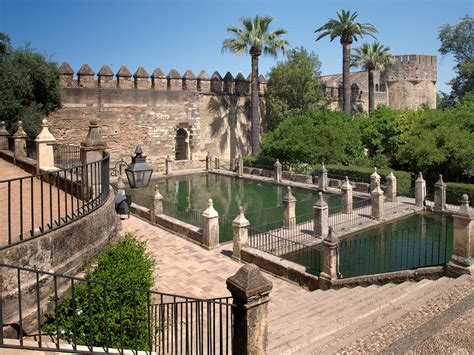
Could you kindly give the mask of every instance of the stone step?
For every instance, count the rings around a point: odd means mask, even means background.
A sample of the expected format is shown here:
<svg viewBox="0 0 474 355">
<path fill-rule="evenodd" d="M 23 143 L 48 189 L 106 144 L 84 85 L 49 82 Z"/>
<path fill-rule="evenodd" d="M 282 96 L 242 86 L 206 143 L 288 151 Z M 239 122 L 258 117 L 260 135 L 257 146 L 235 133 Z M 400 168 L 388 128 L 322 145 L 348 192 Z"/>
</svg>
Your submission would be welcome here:
<svg viewBox="0 0 474 355">
<path fill-rule="evenodd" d="M 279 336 L 274 335 L 275 341 L 271 344 L 271 348 L 277 350 L 276 353 L 288 351 L 290 352 L 310 344 L 312 340 L 319 341 L 328 336 L 338 331 L 345 326 L 343 322 L 334 320 L 342 315 L 340 313 L 336 313 L 331 317 L 326 317 L 322 319 L 314 317 L 308 319 L 296 329 L 287 330 L 285 335 Z M 374 313 L 373 304 L 387 304 L 392 300 L 397 298 L 404 297 L 418 288 L 422 288 L 431 283 L 433 281 L 425 280 L 418 283 L 406 282 L 393 288 L 388 289 L 371 299 L 370 295 L 366 296 L 372 301 L 363 303 L 372 305 L 363 309 L 364 313 L 356 315 L 346 311 L 345 319 L 349 322 L 354 321 L 355 317 L 362 318 Z"/>
<path fill-rule="evenodd" d="M 405 292 L 387 295 L 385 299 L 381 299 L 377 302 L 369 304 L 351 313 L 354 318 L 347 317 L 341 317 L 322 324 L 315 324 L 314 329 L 329 329 L 323 334 L 316 334 L 312 338 L 310 334 L 288 343 L 287 346 L 291 353 L 310 353 L 313 351 L 320 353 L 332 352 L 343 347 L 339 344 L 346 343 L 350 344 L 354 341 L 360 338 L 362 333 L 367 334 L 385 324 L 402 316 L 446 290 L 446 286 L 452 281 L 448 279 L 435 281 L 424 280 L 407 289 L 406 287 Z"/>
</svg>

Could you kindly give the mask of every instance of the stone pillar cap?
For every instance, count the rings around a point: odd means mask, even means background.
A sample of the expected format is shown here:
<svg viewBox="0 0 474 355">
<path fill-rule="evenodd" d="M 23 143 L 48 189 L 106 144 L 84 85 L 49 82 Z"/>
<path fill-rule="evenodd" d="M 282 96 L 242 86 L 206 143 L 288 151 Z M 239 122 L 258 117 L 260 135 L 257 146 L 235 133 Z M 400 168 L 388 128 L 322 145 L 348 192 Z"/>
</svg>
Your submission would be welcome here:
<svg viewBox="0 0 474 355">
<path fill-rule="evenodd" d="M 380 182 L 378 180 L 374 188 L 371 192 L 371 193 L 380 195 L 383 194 L 383 191 L 380 186 Z"/>
<path fill-rule="evenodd" d="M 435 184 L 435 186 L 439 186 L 443 187 L 447 185 L 444 183 L 442 175 L 440 173 L 438 181 Z"/>
<path fill-rule="evenodd" d="M 349 190 L 352 189 L 352 185 L 350 183 L 348 176 L 346 176 L 345 179 L 344 183 L 342 184 L 341 189 Z"/>
<path fill-rule="evenodd" d="M 469 197 L 467 194 L 463 194 L 462 196 L 460 210 L 458 211 L 462 214 L 469 216 L 474 216 L 474 209 L 470 208 L 469 203 Z"/>
<path fill-rule="evenodd" d="M 381 178 L 380 177 L 379 173 L 378 175 L 377 169 L 378 168 L 374 167 L 374 173 L 371 174 L 371 177 Z"/>
<path fill-rule="evenodd" d="M 333 232 L 333 228 L 330 226 L 328 230 L 328 234 L 324 239 L 325 242 L 331 244 L 331 245 L 335 245 L 339 243 L 339 239 Z"/>
<path fill-rule="evenodd" d="M 274 167 L 281 167 L 282 166 L 278 159 L 277 159 L 275 163 L 274 162 Z"/>
<path fill-rule="evenodd" d="M 90 120 L 89 129 L 88 133 L 84 140 L 80 143 L 81 147 L 86 148 L 90 148 L 96 150 L 105 150 L 107 147 L 105 140 L 102 138 L 97 120 L 93 118 L 93 119 Z"/>
<path fill-rule="evenodd" d="M 5 121 L 1 121 L 0 124 L 0 136 L 9 136 L 9 134 L 5 127 Z"/>
<path fill-rule="evenodd" d="M 13 136 L 15 138 L 21 138 L 19 139 L 25 138 L 26 140 L 27 135 L 23 128 L 23 124 L 21 120 L 19 121 L 18 122 L 18 126 L 16 131 Z"/>
<path fill-rule="evenodd" d="M 42 122 L 42 127 L 43 127 L 41 131 L 36 138 L 35 141 L 40 142 L 54 142 L 56 141 L 55 137 L 51 134 L 48 127 L 49 125 L 47 119 L 43 119 Z"/>
<path fill-rule="evenodd" d="M 209 218 L 213 218 L 218 217 L 218 212 L 214 209 L 213 205 L 213 201 L 212 199 L 208 199 L 208 206 L 205 210 L 202 215 L 205 217 Z"/>
<path fill-rule="evenodd" d="M 242 227 L 250 225 L 250 222 L 245 218 L 244 213 L 242 206 L 239 206 L 239 213 L 232 223 L 233 225 Z"/>
<path fill-rule="evenodd" d="M 171 155 L 167 155 L 166 160 L 167 161 L 172 161 L 171 157 L 169 156 Z"/>
<path fill-rule="evenodd" d="M 154 199 L 156 200 L 163 199 L 163 197 L 159 191 L 159 189 L 158 185 L 154 185 Z"/>
<path fill-rule="evenodd" d="M 385 178 L 388 180 L 396 180 L 396 176 L 394 175 L 392 171 L 390 171 L 389 175 Z"/>
<path fill-rule="evenodd" d="M 419 172 L 419 173 L 418 177 L 416 181 L 423 181 L 424 182 L 425 181 L 423 177 L 422 172 Z"/>
<path fill-rule="evenodd" d="M 324 199 L 324 194 L 321 192 L 319 192 L 319 198 L 317 202 L 315 203 L 313 207 L 328 207 L 328 206 Z"/>
<path fill-rule="evenodd" d="M 247 300 L 258 295 L 267 295 L 273 287 L 272 282 L 265 278 L 257 266 L 253 264 L 246 264 L 239 269 L 236 274 L 230 277 L 226 281 L 227 287 L 230 292 L 240 298 Z"/>
<path fill-rule="evenodd" d="M 322 162 L 322 166 L 320 170 L 320 172 L 326 173 L 327 171 L 327 167 L 326 169 L 325 164 L 326 163 Z"/>
<path fill-rule="evenodd" d="M 290 186 L 288 186 L 287 189 L 287 193 L 284 197 L 283 200 L 289 202 L 295 202 L 296 200 L 296 199 L 292 194 L 292 190 Z"/>
</svg>

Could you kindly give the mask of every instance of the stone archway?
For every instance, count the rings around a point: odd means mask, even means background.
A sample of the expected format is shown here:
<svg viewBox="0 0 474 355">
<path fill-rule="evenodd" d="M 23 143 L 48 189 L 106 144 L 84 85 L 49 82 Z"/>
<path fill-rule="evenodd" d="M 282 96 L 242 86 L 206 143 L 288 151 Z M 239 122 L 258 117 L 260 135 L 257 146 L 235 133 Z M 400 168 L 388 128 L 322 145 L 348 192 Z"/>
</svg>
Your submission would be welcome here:
<svg viewBox="0 0 474 355">
<path fill-rule="evenodd" d="M 189 139 L 189 135 L 187 130 L 183 128 L 179 128 L 176 132 L 175 143 L 175 160 L 189 160 L 190 158 Z"/>
</svg>

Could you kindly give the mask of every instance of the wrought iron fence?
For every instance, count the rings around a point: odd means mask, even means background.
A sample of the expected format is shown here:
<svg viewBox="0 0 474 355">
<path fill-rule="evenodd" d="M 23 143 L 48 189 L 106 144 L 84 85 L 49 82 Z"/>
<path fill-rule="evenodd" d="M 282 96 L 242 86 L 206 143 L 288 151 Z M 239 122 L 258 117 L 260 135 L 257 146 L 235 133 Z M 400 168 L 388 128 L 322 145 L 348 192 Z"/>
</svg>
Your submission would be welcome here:
<svg viewBox="0 0 474 355">
<path fill-rule="evenodd" d="M 321 272 L 323 265 L 323 253 L 320 245 L 318 246 L 306 245 L 291 239 L 286 238 L 275 233 L 263 232 L 253 228 L 248 228 L 249 238 L 249 246 L 262 251 L 299 264 L 304 266 L 313 272 Z"/>
<path fill-rule="evenodd" d="M 203 211 L 196 210 L 183 206 L 177 204 L 169 201 L 163 200 L 163 210 L 164 214 L 195 226 L 201 228 L 202 228 L 203 224 L 203 219 L 202 215 Z"/>
<path fill-rule="evenodd" d="M 353 238 L 340 241 L 339 253 L 340 269 L 343 278 L 404 270 L 445 264 L 452 255 L 452 234 L 448 223 L 425 223 L 415 226 L 383 234 L 373 235 L 368 234 Z"/>
<path fill-rule="evenodd" d="M 80 148 L 79 146 L 68 144 L 53 144 L 53 148 L 54 162 L 55 166 L 61 168 L 65 169 L 81 165 Z"/>
<path fill-rule="evenodd" d="M 225 215 L 219 215 L 219 243 L 225 243 L 231 241 L 232 241 L 233 237 L 232 224 L 233 218 Z"/>
<path fill-rule="evenodd" d="M 0 315 L 0 348 L 32 349 L 63 352 L 86 353 L 122 353 L 126 350 L 136 353 L 140 351 L 161 354 L 232 354 L 233 338 L 233 305 L 230 298 L 202 299 L 134 288 L 15 266 L 0 264 L 0 268 L 3 279 L 1 292 L 3 296 Z M 16 330 L 15 339 L 7 338 L 8 331 Z"/>
<path fill-rule="evenodd" d="M 95 210 L 105 202 L 109 195 L 109 153 L 104 153 L 103 158 L 95 162 L 71 168 L 24 177 L 0 181 L 0 195 L 1 199 L 0 210 L 0 249 L 27 239 L 39 236 L 70 223 Z"/>
<path fill-rule="evenodd" d="M 352 203 L 352 211 L 349 213 L 345 213 L 341 211 L 341 206 L 335 206 L 329 208 L 329 225 L 336 231 L 354 227 L 354 226 L 362 224 L 371 218 L 371 202 L 370 198 L 360 198 Z"/>
</svg>

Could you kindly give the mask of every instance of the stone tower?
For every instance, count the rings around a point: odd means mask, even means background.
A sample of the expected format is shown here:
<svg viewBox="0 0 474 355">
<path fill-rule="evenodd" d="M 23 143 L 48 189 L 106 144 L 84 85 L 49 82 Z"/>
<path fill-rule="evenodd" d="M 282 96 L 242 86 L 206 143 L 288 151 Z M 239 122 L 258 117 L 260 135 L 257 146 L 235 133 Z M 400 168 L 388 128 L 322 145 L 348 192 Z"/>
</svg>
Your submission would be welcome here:
<svg viewBox="0 0 474 355">
<path fill-rule="evenodd" d="M 430 108 L 436 108 L 436 91 L 437 71 L 436 56 L 415 54 L 411 55 L 400 55 L 394 56 L 394 63 L 392 67 L 381 73 L 381 84 L 385 83 L 387 87 L 389 107 L 396 109 L 401 109 L 408 108 L 417 109 L 424 105 Z"/>
</svg>

